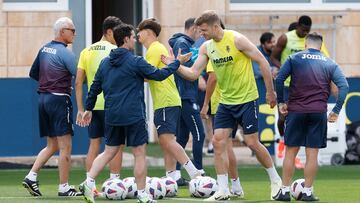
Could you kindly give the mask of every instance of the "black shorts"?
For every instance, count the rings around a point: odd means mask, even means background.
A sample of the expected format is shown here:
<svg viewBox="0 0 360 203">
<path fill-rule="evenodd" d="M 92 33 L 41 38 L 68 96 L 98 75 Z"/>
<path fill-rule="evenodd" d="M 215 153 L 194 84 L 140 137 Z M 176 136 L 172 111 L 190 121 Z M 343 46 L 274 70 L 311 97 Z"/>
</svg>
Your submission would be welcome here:
<svg viewBox="0 0 360 203">
<path fill-rule="evenodd" d="M 118 146 L 122 145 L 126 143 L 127 146 L 135 147 L 138 146 L 148 143 L 148 137 L 147 124 L 145 120 L 140 120 L 132 124 L 124 126 L 113 126 L 106 124 L 105 125 L 105 144 L 109 146 Z"/>
<path fill-rule="evenodd" d="M 234 129 L 237 123 L 243 128 L 244 134 L 250 134 L 258 132 L 258 107 L 257 100 L 249 102 L 242 104 L 237 105 L 233 105 L 219 104 L 217 112 L 215 116 L 215 120 L 214 129 L 225 128 L 229 128 Z"/>
<path fill-rule="evenodd" d="M 312 148 L 325 148 L 327 144 L 327 113 L 299 113 L 289 112 L 286 119 L 285 134 L 284 141 L 287 146 L 295 147 L 302 146 Z"/>
<path fill-rule="evenodd" d="M 96 110 L 92 111 L 92 117 L 91 122 L 88 128 L 88 134 L 89 138 L 93 138 L 91 139 L 97 138 L 104 137 L 104 110 Z"/>
<path fill-rule="evenodd" d="M 47 137 L 47 136 L 51 137 L 62 136 L 68 134 L 73 135 L 73 109 L 71 100 L 69 96 L 65 95 L 56 95 L 49 93 L 40 93 L 39 98 L 39 117 L 40 137 Z"/>
<path fill-rule="evenodd" d="M 157 130 L 158 135 L 164 134 L 167 133 L 176 135 L 177 125 L 179 121 L 181 111 L 181 107 L 180 106 L 176 106 L 174 107 L 167 107 L 155 110 L 154 115 L 154 123 Z"/>
</svg>

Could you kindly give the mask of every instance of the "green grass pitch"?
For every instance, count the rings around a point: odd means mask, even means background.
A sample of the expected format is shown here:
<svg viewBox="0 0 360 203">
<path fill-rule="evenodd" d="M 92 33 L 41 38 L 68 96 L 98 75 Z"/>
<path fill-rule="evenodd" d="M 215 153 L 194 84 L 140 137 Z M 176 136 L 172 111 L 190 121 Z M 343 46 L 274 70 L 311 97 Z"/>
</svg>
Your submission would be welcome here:
<svg viewBox="0 0 360 203">
<path fill-rule="evenodd" d="M 35 203 L 42 202 L 46 203 L 65 202 L 83 202 L 82 198 L 61 198 L 57 197 L 58 178 L 58 171 L 55 169 L 44 169 L 39 173 L 40 189 L 44 196 L 39 198 L 30 197 L 28 193 L 21 185 L 22 178 L 27 174 L 28 170 L 0 170 L 0 203 Z M 314 186 L 316 195 L 320 197 L 320 202 L 337 203 L 356 203 L 360 202 L 360 166 L 343 166 L 339 167 L 323 167 L 319 168 L 318 175 Z M 268 178 L 266 172 L 260 167 L 254 166 L 244 167 L 239 167 L 239 171 L 241 182 L 245 192 L 245 199 L 233 199 L 228 202 L 241 202 L 248 203 L 273 202 L 269 200 L 270 191 Z M 200 202 L 202 199 L 190 198 L 187 187 L 180 187 L 178 197 L 174 199 L 166 199 L 158 201 L 161 202 L 179 202 L 184 201 L 189 202 Z M 84 180 L 85 176 L 84 170 L 80 169 L 72 169 L 70 176 L 70 183 L 76 186 Z M 149 168 L 148 176 L 159 177 L 163 176 L 164 172 L 163 168 Z M 97 179 L 98 188 L 100 188 L 102 183 L 108 176 L 108 171 L 105 169 Z M 121 175 L 123 177 L 133 176 L 131 169 L 123 169 Z M 216 173 L 213 167 L 208 167 L 204 169 L 211 176 L 215 177 Z M 296 170 L 295 179 L 303 177 L 303 171 Z M 97 199 L 97 202 L 115 202 L 105 199 Z M 126 200 L 125 202 L 136 202 L 133 200 Z"/>
</svg>

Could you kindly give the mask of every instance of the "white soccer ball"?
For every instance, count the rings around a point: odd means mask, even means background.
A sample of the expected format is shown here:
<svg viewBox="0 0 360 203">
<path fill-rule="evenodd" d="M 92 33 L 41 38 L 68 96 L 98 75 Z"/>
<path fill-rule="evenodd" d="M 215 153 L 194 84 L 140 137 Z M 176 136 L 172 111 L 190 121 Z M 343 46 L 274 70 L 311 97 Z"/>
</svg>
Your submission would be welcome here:
<svg viewBox="0 0 360 203">
<path fill-rule="evenodd" d="M 127 194 L 126 198 L 128 198 L 133 199 L 137 197 L 137 185 L 135 181 L 135 177 L 128 177 L 124 179 L 123 178 L 123 182 L 124 182 L 127 189 Z"/>
<path fill-rule="evenodd" d="M 115 178 L 114 178 L 109 185 L 106 185 L 104 191 L 104 195 L 107 199 L 114 200 L 121 200 L 125 199 L 127 194 L 127 190 L 125 184 L 122 180 Z"/>
<path fill-rule="evenodd" d="M 305 186 L 305 180 L 303 179 L 298 179 L 296 180 L 291 184 L 290 191 L 291 194 L 294 199 L 299 200 L 299 197 L 303 190 Z"/>
<path fill-rule="evenodd" d="M 148 194 L 154 199 L 162 199 L 165 197 L 166 193 L 166 188 L 164 183 L 160 178 L 154 177 L 152 178 L 151 178 L 146 182 L 146 186 L 145 189 Z"/>
<path fill-rule="evenodd" d="M 164 182 L 166 190 L 166 197 L 173 197 L 177 195 L 178 186 L 176 181 L 175 181 L 170 177 L 166 177 L 162 178 L 163 183 Z"/>
<path fill-rule="evenodd" d="M 218 185 L 216 180 L 208 176 L 204 176 L 206 177 L 197 177 L 197 178 L 190 181 L 189 186 L 190 193 L 195 197 L 206 198 L 212 196 L 218 189 Z"/>
<path fill-rule="evenodd" d="M 104 192 L 105 191 L 105 187 L 111 184 L 111 183 L 113 179 L 114 178 L 110 178 L 108 179 L 102 184 L 101 191 Z"/>
</svg>

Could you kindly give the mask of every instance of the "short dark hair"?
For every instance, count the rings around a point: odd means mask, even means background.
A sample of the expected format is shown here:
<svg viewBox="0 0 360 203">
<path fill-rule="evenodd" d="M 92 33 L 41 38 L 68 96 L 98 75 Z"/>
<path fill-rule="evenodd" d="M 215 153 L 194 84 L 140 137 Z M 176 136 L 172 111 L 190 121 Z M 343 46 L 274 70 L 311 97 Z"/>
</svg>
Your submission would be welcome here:
<svg viewBox="0 0 360 203">
<path fill-rule="evenodd" d="M 127 37 L 131 38 L 132 31 L 134 31 L 135 30 L 133 26 L 128 24 L 121 24 L 117 26 L 113 29 L 114 34 L 114 38 L 116 43 L 118 47 L 122 46 L 124 43 L 124 39 Z"/>
<path fill-rule="evenodd" d="M 116 26 L 123 23 L 120 19 L 121 18 L 119 18 L 115 16 L 109 16 L 105 18 L 102 25 L 102 30 L 103 34 L 106 34 L 106 31 L 109 29 L 113 30 Z"/>
<path fill-rule="evenodd" d="M 304 15 L 300 17 L 298 21 L 298 25 L 310 26 L 312 25 L 312 21 L 310 17 L 306 15 Z"/>
<path fill-rule="evenodd" d="M 188 18 L 185 22 L 185 30 L 187 30 L 191 28 L 191 27 L 195 25 L 195 18 Z"/>
<path fill-rule="evenodd" d="M 271 41 L 271 40 L 274 36 L 274 34 L 270 32 L 266 32 L 262 34 L 260 38 L 260 42 L 261 44 L 265 44 L 265 42 Z"/>
<path fill-rule="evenodd" d="M 289 31 L 291 31 L 296 29 L 298 22 L 293 22 L 289 25 L 288 30 Z"/>
<path fill-rule="evenodd" d="M 321 34 L 316 32 L 314 32 L 307 34 L 307 36 L 305 38 L 305 40 L 310 40 L 314 42 L 318 42 L 322 43 L 323 42 L 323 38 Z"/>
<path fill-rule="evenodd" d="M 209 25 L 214 25 L 212 24 L 219 23 L 220 25 L 220 19 L 219 17 L 214 10 L 210 10 L 203 12 L 197 19 L 196 17 L 195 24 L 199 26 L 205 23 Z"/>
<path fill-rule="evenodd" d="M 138 31 L 144 30 L 145 29 L 149 29 L 153 31 L 155 33 L 156 37 L 158 37 L 161 31 L 161 26 L 159 22 L 154 18 L 148 18 L 150 19 L 146 19 L 141 22 L 140 23 L 138 26 Z"/>
</svg>

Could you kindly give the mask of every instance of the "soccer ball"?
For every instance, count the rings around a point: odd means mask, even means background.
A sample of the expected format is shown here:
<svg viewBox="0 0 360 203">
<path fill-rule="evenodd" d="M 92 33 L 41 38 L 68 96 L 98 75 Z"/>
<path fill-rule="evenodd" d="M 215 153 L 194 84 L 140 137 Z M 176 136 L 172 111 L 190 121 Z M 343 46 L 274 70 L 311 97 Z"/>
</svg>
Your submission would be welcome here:
<svg viewBox="0 0 360 203">
<path fill-rule="evenodd" d="M 305 180 L 303 179 L 298 179 L 294 181 L 291 185 L 290 192 L 293 198 L 297 200 L 299 200 L 299 197 L 303 190 L 305 186 Z"/>
<path fill-rule="evenodd" d="M 125 199 L 127 194 L 127 190 L 125 184 L 122 180 L 115 178 L 113 179 L 112 179 L 111 183 L 105 186 L 104 191 L 104 195 L 107 199 L 114 200 L 121 200 Z"/>
<path fill-rule="evenodd" d="M 135 181 L 135 178 L 133 177 L 128 177 L 124 179 L 123 178 L 123 182 L 124 182 L 127 189 L 127 194 L 126 198 L 130 198 L 132 199 L 137 197 L 137 185 Z"/>
<path fill-rule="evenodd" d="M 108 179 L 102 184 L 101 191 L 104 192 L 105 191 L 105 187 L 111 184 L 111 183 L 113 179 L 114 178 L 110 178 Z"/>
<path fill-rule="evenodd" d="M 190 193 L 195 197 L 206 198 L 211 196 L 217 191 L 218 187 L 218 185 L 215 179 L 214 179 L 210 177 L 206 176 L 204 177 L 197 177 L 197 178 L 190 181 L 189 186 Z"/>
<path fill-rule="evenodd" d="M 173 197 L 177 195 L 178 186 L 176 182 L 177 181 L 175 181 L 170 177 L 165 177 L 163 178 L 162 179 L 163 183 L 164 182 L 166 190 L 166 197 Z"/>
<path fill-rule="evenodd" d="M 147 193 L 151 195 L 153 199 L 161 199 L 165 197 L 166 193 L 166 189 L 165 184 L 160 178 L 154 177 L 152 178 L 151 178 L 146 182 L 146 186 L 145 189 Z"/>
</svg>

